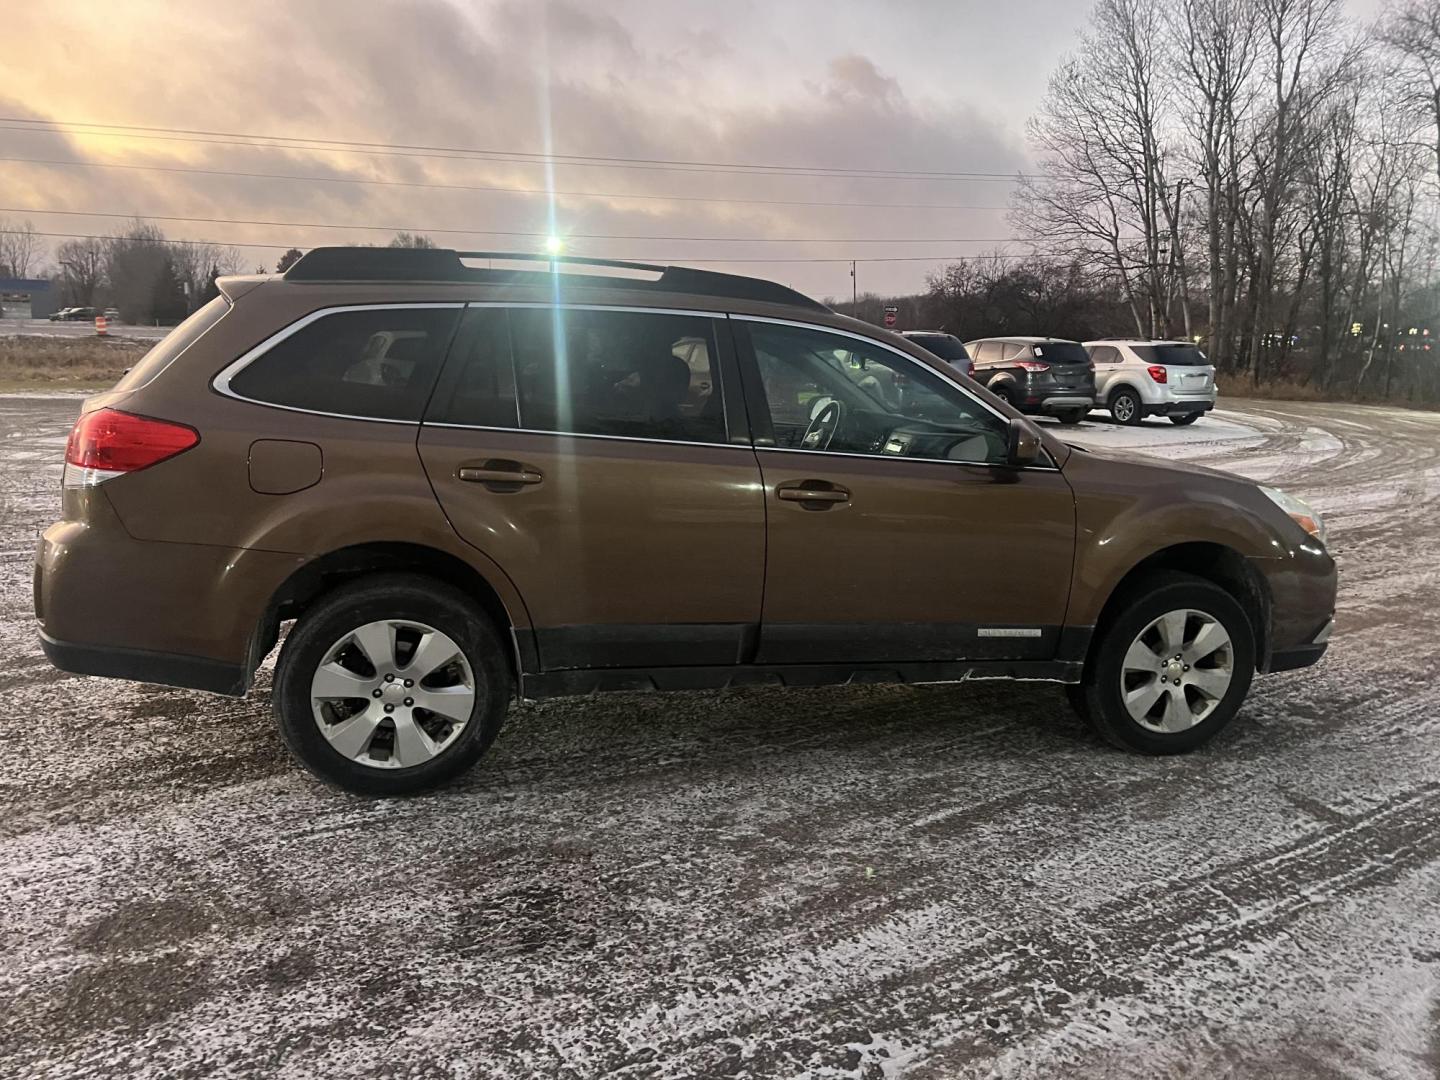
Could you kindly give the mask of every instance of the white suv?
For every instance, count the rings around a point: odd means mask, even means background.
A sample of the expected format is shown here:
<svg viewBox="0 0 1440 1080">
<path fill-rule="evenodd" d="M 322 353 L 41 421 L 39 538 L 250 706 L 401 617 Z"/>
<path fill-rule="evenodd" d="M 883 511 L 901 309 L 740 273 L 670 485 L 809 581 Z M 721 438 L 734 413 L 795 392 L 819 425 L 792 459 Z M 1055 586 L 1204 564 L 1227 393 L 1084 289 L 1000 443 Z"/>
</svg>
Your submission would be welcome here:
<svg viewBox="0 0 1440 1080">
<path fill-rule="evenodd" d="M 1215 369 L 1198 347 L 1186 341 L 1125 339 L 1109 339 L 1085 342 L 1095 373 L 1097 406 L 1107 407 L 1116 421 L 1128 425 L 1139 424 L 1146 415 L 1166 415 L 1177 425 L 1191 424 L 1216 404 Z"/>
</svg>

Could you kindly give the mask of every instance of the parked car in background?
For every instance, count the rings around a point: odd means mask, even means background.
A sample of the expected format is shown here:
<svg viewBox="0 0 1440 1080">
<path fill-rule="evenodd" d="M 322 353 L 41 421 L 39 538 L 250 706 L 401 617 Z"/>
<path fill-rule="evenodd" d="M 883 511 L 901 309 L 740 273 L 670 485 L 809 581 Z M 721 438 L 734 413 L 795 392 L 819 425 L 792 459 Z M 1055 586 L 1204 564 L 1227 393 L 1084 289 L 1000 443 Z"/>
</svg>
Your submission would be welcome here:
<svg viewBox="0 0 1440 1080">
<path fill-rule="evenodd" d="M 107 322 L 113 322 L 117 323 L 121 321 L 118 309 L 113 307 L 108 307 L 103 310 L 102 314 L 106 318 Z"/>
<path fill-rule="evenodd" d="M 907 330 L 901 332 L 903 336 L 940 358 L 965 375 L 973 377 L 975 372 L 975 366 L 964 345 L 955 335 L 942 331 Z"/>
<path fill-rule="evenodd" d="M 1214 367 L 1194 343 L 1171 340 L 1109 339 L 1085 343 L 1095 370 L 1097 404 L 1108 409 L 1117 422 L 1128 425 L 1138 424 L 1147 416 L 1164 415 L 1177 425 L 1190 425 L 1215 406 L 1217 395 Z"/>
<path fill-rule="evenodd" d="M 49 321 L 79 321 L 93 319 L 96 314 L 96 309 L 92 307 L 66 307 L 58 310 L 49 316 Z"/>
<path fill-rule="evenodd" d="M 974 364 L 976 379 L 994 394 L 1021 412 L 1053 416 L 1066 424 L 1079 423 L 1095 405 L 1095 383 L 1089 355 L 1079 342 L 1047 337 L 1021 336 L 976 339 L 965 346 Z"/>
<path fill-rule="evenodd" d="M 270 701 L 290 750 L 321 778 L 357 791 L 390 795 L 434 785 L 470 767 L 495 739 L 512 701 L 602 691 L 1023 678 L 1067 683 L 1074 707 L 1115 745 L 1159 755 L 1202 745 L 1234 718 L 1256 674 L 1314 664 L 1327 649 L 1337 578 L 1319 515 L 1295 498 L 1237 476 L 1075 449 L 1037 428 L 916 343 L 847 317 L 777 283 L 680 267 L 645 267 L 645 280 L 543 268 L 557 259 L 511 256 L 537 269 L 488 269 L 485 256 L 440 249 L 314 248 L 277 277 L 221 277 L 218 296 L 146 354 L 110 391 L 85 401 L 65 450 L 62 516 L 40 539 L 33 592 L 45 654 L 64 670 L 242 695 L 291 620 L 275 669 Z"/>
</svg>

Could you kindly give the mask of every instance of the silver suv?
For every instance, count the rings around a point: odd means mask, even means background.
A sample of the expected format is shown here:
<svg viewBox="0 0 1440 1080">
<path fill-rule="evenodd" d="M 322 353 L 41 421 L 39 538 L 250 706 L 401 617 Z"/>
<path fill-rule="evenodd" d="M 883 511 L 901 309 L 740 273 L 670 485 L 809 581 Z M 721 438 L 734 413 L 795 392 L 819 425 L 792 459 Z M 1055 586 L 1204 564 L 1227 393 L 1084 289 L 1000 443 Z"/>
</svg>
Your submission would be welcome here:
<svg viewBox="0 0 1440 1080">
<path fill-rule="evenodd" d="M 1139 424 L 1147 415 L 1166 415 L 1177 425 L 1188 425 L 1215 407 L 1217 396 L 1214 367 L 1196 345 L 1184 341 L 1128 339 L 1109 339 L 1085 342 L 1095 373 L 1097 407 L 1107 407 L 1116 422 L 1128 425 Z"/>
</svg>

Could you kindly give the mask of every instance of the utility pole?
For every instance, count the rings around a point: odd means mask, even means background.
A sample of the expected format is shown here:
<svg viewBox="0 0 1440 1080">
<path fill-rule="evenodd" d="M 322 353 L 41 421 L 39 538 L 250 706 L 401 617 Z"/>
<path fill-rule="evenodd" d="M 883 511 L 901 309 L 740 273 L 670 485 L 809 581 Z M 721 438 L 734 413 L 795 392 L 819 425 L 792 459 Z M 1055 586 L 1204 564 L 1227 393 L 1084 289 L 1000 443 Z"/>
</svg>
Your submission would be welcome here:
<svg viewBox="0 0 1440 1080">
<path fill-rule="evenodd" d="M 858 317 L 858 286 L 856 264 L 856 260 L 851 260 L 850 276 L 852 277 L 852 317 Z"/>
</svg>

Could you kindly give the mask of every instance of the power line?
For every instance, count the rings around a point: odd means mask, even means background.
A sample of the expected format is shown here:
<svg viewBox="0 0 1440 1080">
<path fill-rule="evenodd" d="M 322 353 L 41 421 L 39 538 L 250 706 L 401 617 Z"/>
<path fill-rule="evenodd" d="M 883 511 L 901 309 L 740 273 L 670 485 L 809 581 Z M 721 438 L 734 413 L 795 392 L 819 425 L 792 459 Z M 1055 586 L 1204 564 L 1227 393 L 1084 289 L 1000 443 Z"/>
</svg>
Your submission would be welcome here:
<svg viewBox="0 0 1440 1080">
<path fill-rule="evenodd" d="M 804 257 L 791 258 L 767 256 L 752 258 L 737 257 L 707 258 L 644 256 L 631 256 L 628 261 L 646 261 L 660 263 L 701 264 L 761 264 L 917 262 L 956 262 L 968 260 L 1070 258 L 1069 253 L 1011 252 L 973 253 L 920 256 Z M 297 245 L 289 243 L 229 242 L 212 240 L 158 237 L 117 237 L 110 235 L 34 230 L 0 229 L 0 235 L 16 235 L 25 234 L 50 238 L 86 239 L 101 241 L 124 240 L 128 242 L 146 242 L 285 251 Z"/>
<path fill-rule="evenodd" d="M 991 211 L 1008 210 L 1008 206 L 950 204 L 760 199 L 707 196 L 670 195 L 522 188 L 500 185 L 473 185 L 444 183 L 243 171 L 107 162 L 94 162 L 0 156 L 0 162 L 87 168 L 101 168 L 308 182 L 504 193 L 533 196 L 551 196 L 627 200 L 811 207 L 842 207 L 868 209 L 905 209 Z"/>
<path fill-rule="evenodd" d="M 313 229 L 350 230 L 397 233 L 402 232 L 476 236 L 500 236 L 534 238 L 550 236 L 549 231 L 468 229 L 406 225 L 396 226 L 179 216 L 129 212 L 111 212 L 10 207 L 0 206 L 0 213 L 116 218 L 155 221 Z M 1014 237 L 969 238 L 965 237 L 879 238 L 777 237 L 740 237 L 587 233 L 563 233 L 564 239 L 708 242 L 731 243 L 846 243 L 861 244 L 884 243 L 1006 243 L 1015 241 Z"/>
<path fill-rule="evenodd" d="M 83 134 L 102 134 L 112 137 L 213 144 L 373 154 L 406 157 L 474 158 L 537 165 L 658 170 L 663 171 L 716 171 L 735 174 L 819 177 L 934 180 L 1014 180 L 1022 174 L 975 171 L 871 169 L 642 158 L 616 156 L 552 154 L 523 151 L 269 135 L 151 126 L 109 124 L 24 117 L 0 117 L 5 130 Z"/>
</svg>

